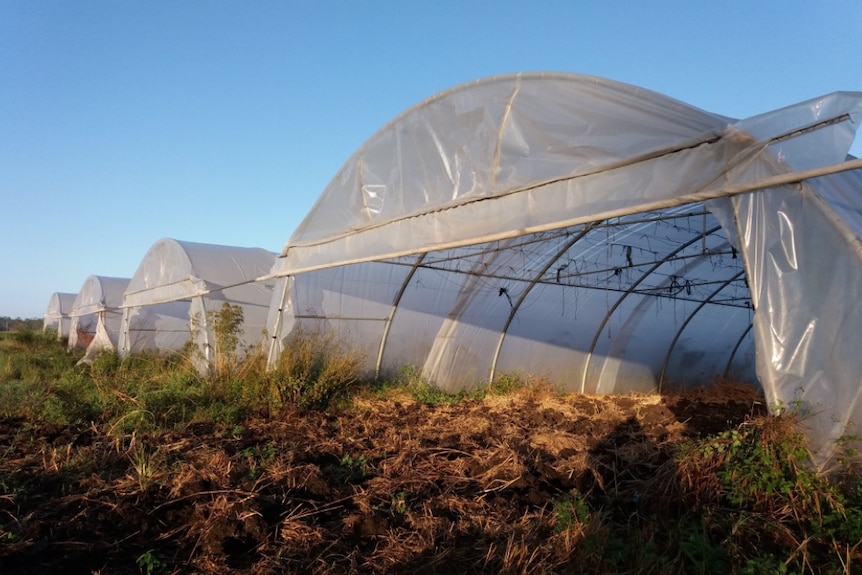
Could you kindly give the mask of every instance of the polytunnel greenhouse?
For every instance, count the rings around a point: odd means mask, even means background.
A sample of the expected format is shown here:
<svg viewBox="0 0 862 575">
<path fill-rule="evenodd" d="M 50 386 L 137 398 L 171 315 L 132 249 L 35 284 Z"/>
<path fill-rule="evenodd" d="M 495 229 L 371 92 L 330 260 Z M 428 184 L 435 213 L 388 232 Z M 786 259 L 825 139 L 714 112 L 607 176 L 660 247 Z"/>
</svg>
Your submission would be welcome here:
<svg viewBox="0 0 862 575">
<path fill-rule="evenodd" d="M 335 332 L 365 352 L 367 373 L 390 376 L 403 366 L 414 366 L 428 382 L 450 391 L 471 387 L 505 373 L 536 374 L 578 392 L 597 393 L 658 390 L 707 383 L 718 375 L 745 379 L 763 387 L 770 406 L 806 406 L 805 426 L 819 466 L 834 456 L 834 441 L 861 419 L 862 329 L 862 190 L 861 161 L 848 156 L 862 113 L 862 93 L 836 93 L 743 120 L 710 113 L 644 89 L 594 77 L 560 74 L 520 74 L 479 80 L 433 96 L 386 124 L 348 159 L 289 240 L 268 277 L 278 279 L 269 320 L 271 365 L 291 336 L 305 330 Z"/>
<path fill-rule="evenodd" d="M 124 292 L 130 279 L 93 275 L 86 279 L 74 301 L 70 312 L 71 316 L 68 349 L 85 348 L 86 352 L 81 362 L 86 363 L 92 361 L 101 350 L 116 350 L 121 326 L 122 312 L 120 308 Z"/>
<path fill-rule="evenodd" d="M 69 293 L 56 292 L 51 295 L 47 309 L 43 317 L 43 332 L 52 331 L 56 332 L 58 340 L 69 336 L 70 324 L 71 322 L 70 313 L 74 304 L 77 294 Z"/>
<path fill-rule="evenodd" d="M 147 350 L 169 351 L 181 349 L 188 341 L 192 340 L 200 353 L 194 358 L 203 372 L 209 370 L 213 360 L 214 336 L 212 326 L 213 315 L 226 303 L 240 308 L 243 318 L 238 340 L 239 355 L 249 348 L 262 342 L 268 311 L 272 298 L 272 282 L 255 282 L 256 278 L 270 272 L 276 255 L 261 248 L 250 248 L 198 243 L 165 238 L 155 243 L 141 261 L 124 294 L 122 324 L 119 347 L 120 356 Z"/>
</svg>

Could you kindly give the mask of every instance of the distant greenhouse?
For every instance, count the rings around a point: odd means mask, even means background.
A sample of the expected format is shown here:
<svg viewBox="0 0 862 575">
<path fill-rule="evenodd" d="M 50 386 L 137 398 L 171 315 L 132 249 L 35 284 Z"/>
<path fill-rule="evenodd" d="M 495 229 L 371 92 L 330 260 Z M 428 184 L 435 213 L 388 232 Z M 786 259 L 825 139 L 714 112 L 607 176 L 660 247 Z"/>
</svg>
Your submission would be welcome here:
<svg viewBox="0 0 862 575">
<path fill-rule="evenodd" d="M 46 311 L 43 317 L 43 332 L 52 331 L 56 333 L 58 340 L 69 336 L 71 320 L 70 313 L 74 304 L 77 294 L 69 293 L 54 292 L 51 297 Z"/>
<path fill-rule="evenodd" d="M 710 113 L 647 90 L 595 77 L 563 74 L 519 74 L 480 80 L 437 94 L 392 120 L 363 144 L 338 172 L 285 246 L 268 277 L 278 278 L 268 320 L 272 366 L 289 338 L 303 330 L 340 333 L 365 352 L 368 375 L 391 375 L 407 364 L 443 390 L 457 391 L 514 371 L 546 376 L 570 390 L 592 393 L 648 391 L 705 383 L 720 375 L 760 381 L 770 405 L 810 405 L 806 428 L 821 466 L 836 454 L 834 440 L 862 421 L 862 353 L 862 175 L 862 162 L 847 155 L 862 117 L 862 93 L 836 93 L 743 120 Z"/>
<path fill-rule="evenodd" d="M 268 310 L 272 299 L 272 283 L 258 283 L 254 279 L 269 273 L 276 255 L 264 249 L 196 243 L 166 238 L 155 243 L 143 258 L 124 293 L 122 322 L 119 341 L 119 353 L 123 356 L 147 350 L 171 351 L 183 348 L 189 341 L 193 341 L 198 352 L 195 359 L 202 371 L 210 370 L 214 351 L 213 314 L 218 312 L 225 303 L 235 306 L 242 312 L 243 319 L 236 352 L 240 357 L 250 348 L 262 343 Z"/>
<path fill-rule="evenodd" d="M 69 315 L 71 316 L 68 345 L 69 349 L 82 348 L 86 350 L 82 363 L 91 362 L 100 351 L 112 351 L 117 349 L 122 317 L 121 305 L 123 294 L 130 279 L 92 275 L 86 279 L 73 304 Z"/>
</svg>

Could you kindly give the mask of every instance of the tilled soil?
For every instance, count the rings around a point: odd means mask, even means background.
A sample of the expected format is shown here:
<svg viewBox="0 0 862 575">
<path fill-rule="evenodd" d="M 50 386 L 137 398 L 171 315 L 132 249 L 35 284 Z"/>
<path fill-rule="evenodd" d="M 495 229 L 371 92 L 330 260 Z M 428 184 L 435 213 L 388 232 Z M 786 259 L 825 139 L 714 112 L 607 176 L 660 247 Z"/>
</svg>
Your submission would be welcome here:
<svg viewBox="0 0 862 575">
<path fill-rule="evenodd" d="M 233 428 L 193 424 L 181 433 L 126 434 L 89 427 L 66 429 L 33 426 L 21 421 L 0 420 L 0 573 L 451 573 L 552 572 L 572 563 L 579 533 L 559 528 L 560 516 L 553 504 L 578 493 L 594 508 L 610 506 L 623 514 L 645 504 L 662 506 L 674 494 L 671 451 L 687 438 L 723 431 L 765 411 L 763 398 L 747 385 L 724 384 L 709 390 L 678 395 L 560 396 L 533 388 L 509 395 L 435 406 L 422 405 L 405 396 L 359 401 L 343 413 L 302 413 L 279 420 L 254 420 Z"/>
</svg>

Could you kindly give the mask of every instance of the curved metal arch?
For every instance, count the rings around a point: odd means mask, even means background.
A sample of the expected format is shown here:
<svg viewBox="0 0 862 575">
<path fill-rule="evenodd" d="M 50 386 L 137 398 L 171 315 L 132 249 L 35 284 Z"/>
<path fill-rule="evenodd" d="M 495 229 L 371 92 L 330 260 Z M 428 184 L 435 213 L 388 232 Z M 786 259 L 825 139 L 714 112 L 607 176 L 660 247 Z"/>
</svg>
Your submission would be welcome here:
<svg viewBox="0 0 862 575">
<path fill-rule="evenodd" d="M 680 326 L 670 344 L 663 361 L 658 383 L 658 390 L 661 391 L 666 373 L 668 364 L 673 350 L 683 331 L 695 316 L 701 310 L 717 295 L 725 288 L 740 277 L 744 275 L 746 271 L 742 270 L 725 281 L 696 307 L 686 318 Z"/>
<path fill-rule="evenodd" d="M 384 329 L 382 334 L 375 365 L 375 379 L 379 378 L 384 354 L 393 319 L 408 285 L 428 254 L 428 252 L 422 252 L 412 266 L 410 271 L 406 277 L 395 298 L 385 321 Z M 500 156 L 500 143 L 502 139 L 502 134 L 505 128 L 508 124 L 508 120 L 513 103 L 520 90 L 522 81 L 520 77 L 515 80 L 515 85 L 507 102 L 504 116 L 498 128 L 497 141 L 494 158 L 495 168 Z M 492 170 L 495 179 L 496 177 L 497 169 Z M 398 148 L 400 154 L 400 145 Z"/>
<path fill-rule="evenodd" d="M 504 340 L 508 330 L 515 315 L 524 301 L 531 291 L 539 282 L 544 275 L 562 256 L 593 229 L 593 225 L 586 225 L 584 229 L 573 238 L 564 244 L 563 248 L 556 252 L 522 292 L 517 301 L 510 309 L 510 313 L 501 331 L 492 359 L 489 376 L 489 384 L 493 383 L 496 373 L 496 369 Z"/>
<path fill-rule="evenodd" d="M 383 333 L 382 333 L 375 365 L 375 379 L 379 378 L 383 358 L 388 337 L 393 319 L 402 298 L 408 286 L 416 272 L 420 268 L 422 263 L 428 252 L 423 252 L 415 261 L 400 288 L 394 299 L 388 315 L 385 321 Z"/>
<path fill-rule="evenodd" d="M 745 330 L 744 330 L 733 349 L 727 362 L 723 375 L 724 377 L 728 377 L 733 360 L 737 352 L 745 338 L 752 329 L 753 327 L 753 322 L 750 322 Z"/>
<path fill-rule="evenodd" d="M 602 332 L 615 311 L 630 294 L 634 292 L 635 288 L 654 272 L 677 254 L 688 247 L 696 243 L 701 239 L 701 235 L 705 236 L 713 234 L 722 229 L 721 225 L 717 225 L 712 228 L 694 237 L 667 254 L 663 259 L 658 261 L 652 266 L 635 282 L 631 284 L 626 292 L 622 294 L 608 311 L 604 319 L 599 326 L 592 341 L 585 360 L 582 374 L 581 393 L 585 392 L 587 376 L 595 348 Z"/>
</svg>

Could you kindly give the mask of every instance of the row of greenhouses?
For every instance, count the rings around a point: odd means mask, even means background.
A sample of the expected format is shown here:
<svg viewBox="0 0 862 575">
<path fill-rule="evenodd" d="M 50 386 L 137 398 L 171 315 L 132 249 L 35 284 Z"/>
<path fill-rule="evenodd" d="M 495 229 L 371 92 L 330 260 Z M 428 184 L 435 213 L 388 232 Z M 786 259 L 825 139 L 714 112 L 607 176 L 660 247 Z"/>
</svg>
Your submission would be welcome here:
<svg viewBox="0 0 862 575">
<path fill-rule="evenodd" d="M 162 239 L 149 248 L 132 279 L 90 275 L 77 294 L 57 293 L 52 295 L 45 316 L 44 329 L 55 329 L 59 338 L 68 338 L 69 349 L 86 348 L 82 363 L 88 363 L 102 350 L 116 351 L 122 356 L 148 351 L 171 352 L 192 345 L 199 352 L 192 355 L 205 373 L 212 365 L 214 345 L 213 319 L 225 303 L 241 308 L 243 321 L 237 344 L 241 354 L 259 344 L 264 334 L 274 283 L 255 281 L 270 271 L 275 261 L 275 254 L 260 248 L 237 247 Z"/>
<path fill-rule="evenodd" d="M 862 114 L 862 92 L 838 92 L 742 120 L 714 114 L 641 88 L 589 76 L 536 73 L 486 78 L 434 95 L 385 124 L 348 159 L 277 255 L 263 248 L 243 248 L 161 239 L 146 253 L 132 278 L 88 277 L 78 294 L 53 294 L 44 322 L 86 352 L 85 361 L 104 348 L 124 356 L 147 350 L 175 350 L 190 344 L 199 349 L 203 371 L 212 357 L 211 314 L 227 303 L 243 308 L 242 351 L 261 346 L 273 366 L 287 341 L 301 333 L 333 333 L 363 353 L 368 377 L 389 377 L 407 365 L 445 392 L 469 389 L 507 373 L 544 377 L 566 390 L 587 393 L 649 392 L 708 383 L 719 377 L 735 377 L 762 388 L 772 409 L 806 406 L 806 426 L 818 465 L 826 465 L 862 417 L 862 195 L 862 162 L 849 154 Z"/>
</svg>

